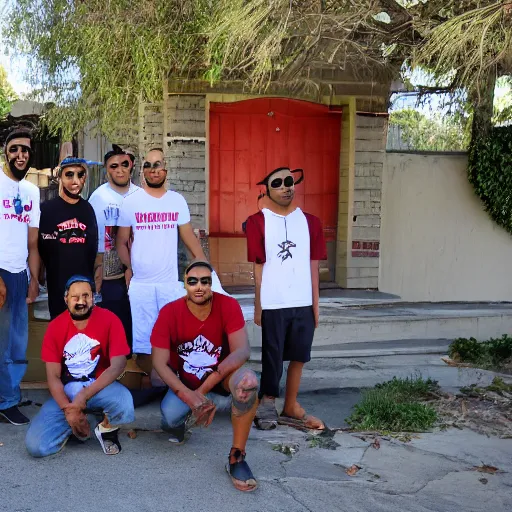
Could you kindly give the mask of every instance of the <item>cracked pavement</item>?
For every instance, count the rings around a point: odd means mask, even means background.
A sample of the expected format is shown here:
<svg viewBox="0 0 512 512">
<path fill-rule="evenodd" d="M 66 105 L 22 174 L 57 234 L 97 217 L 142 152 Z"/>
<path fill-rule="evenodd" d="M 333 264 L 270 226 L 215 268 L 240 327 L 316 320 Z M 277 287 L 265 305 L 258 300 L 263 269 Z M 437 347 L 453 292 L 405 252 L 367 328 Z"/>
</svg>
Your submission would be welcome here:
<svg viewBox="0 0 512 512">
<path fill-rule="evenodd" d="M 172 445 L 159 429 L 159 407 L 157 403 L 137 409 L 136 439 L 129 439 L 125 428 L 121 435 L 122 453 L 114 457 L 104 456 L 96 439 L 82 444 L 70 441 L 61 453 L 45 459 L 31 459 L 26 452 L 23 441 L 26 428 L 0 423 L 0 510 L 23 512 L 88 512 L 92 510 L 165 512 L 172 511 L 229 511 L 394 512 L 455 512 L 508 511 L 512 509 L 512 440 L 490 437 L 467 430 L 452 429 L 419 434 L 407 444 L 389 436 L 380 438 L 380 449 L 373 448 L 374 435 L 355 434 L 340 430 L 353 404 L 358 401 L 360 380 L 380 382 L 384 373 L 409 365 L 409 374 L 415 369 L 410 360 L 389 358 L 387 363 L 343 360 L 342 370 L 334 361 L 326 361 L 322 371 L 331 372 L 327 380 L 332 382 L 336 371 L 338 375 L 338 387 L 318 388 L 318 375 L 307 382 L 300 401 L 311 413 L 321 417 L 335 430 L 332 439 L 316 438 L 285 426 L 266 433 L 252 428 L 247 448 L 247 460 L 260 484 L 259 489 L 246 495 L 234 489 L 224 469 L 232 439 L 229 417 L 225 412 L 219 412 L 210 428 L 194 430 L 188 442 L 181 446 Z M 466 369 L 439 369 L 440 384 L 450 387 L 470 378 Z M 44 401 L 47 391 L 24 391 L 28 398 L 38 402 Z M 496 474 L 484 474 L 473 469 L 483 464 L 498 467 Z M 345 470 L 355 464 L 361 468 L 354 476 L 349 476 Z M 22 410 L 32 417 L 37 411 L 38 406 L 30 405 Z M 284 447 L 294 448 L 293 456 L 282 452 Z M 319 444 L 329 445 L 337 449 L 321 448 Z M 321 361 L 319 367 L 311 369 L 311 376 L 320 369 Z"/>
</svg>

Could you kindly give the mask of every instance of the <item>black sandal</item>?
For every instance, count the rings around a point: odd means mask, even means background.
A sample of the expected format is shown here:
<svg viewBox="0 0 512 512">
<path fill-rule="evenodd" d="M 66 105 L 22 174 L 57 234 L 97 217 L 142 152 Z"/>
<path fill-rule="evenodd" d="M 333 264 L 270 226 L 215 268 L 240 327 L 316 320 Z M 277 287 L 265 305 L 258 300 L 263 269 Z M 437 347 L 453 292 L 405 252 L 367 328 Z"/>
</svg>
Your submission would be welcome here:
<svg viewBox="0 0 512 512">
<path fill-rule="evenodd" d="M 245 492 L 250 492 L 255 490 L 258 486 L 258 484 L 245 460 L 246 453 L 236 448 L 232 448 L 228 460 L 228 464 L 226 465 L 226 469 L 236 489 Z M 234 456 L 235 462 L 231 463 L 230 461 Z"/>
</svg>

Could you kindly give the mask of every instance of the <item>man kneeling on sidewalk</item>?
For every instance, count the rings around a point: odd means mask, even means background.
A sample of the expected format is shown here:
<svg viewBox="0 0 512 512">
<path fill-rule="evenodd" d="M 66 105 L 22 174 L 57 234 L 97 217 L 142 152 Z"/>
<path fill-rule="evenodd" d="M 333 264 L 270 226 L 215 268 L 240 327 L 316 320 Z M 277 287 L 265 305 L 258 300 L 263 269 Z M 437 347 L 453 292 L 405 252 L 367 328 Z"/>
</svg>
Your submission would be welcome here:
<svg viewBox="0 0 512 512">
<path fill-rule="evenodd" d="M 103 414 L 103 421 L 97 425 L 94 431 L 105 454 L 115 456 L 121 449 L 118 437 L 119 425 L 134 421 L 133 401 L 129 390 L 116 381 L 126 366 L 126 356 L 130 351 L 121 321 L 110 311 L 93 305 L 93 280 L 83 276 L 72 276 L 65 285 L 65 301 L 68 309 L 51 321 L 45 334 L 42 346 L 42 358 L 46 365 L 49 390 L 52 396 L 43 406 L 31 423 L 26 436 L 26 448 L 33 457 L 42 457 L 56 453 L 63 448 L 72 433 L 81 441 L 90 437 L 90 426 L 86 412 Z"/>
<path fill-rule="evenodd" d="M 170 388 L 163 400 L 161 406 L 163 428 L 172 434 L 170 442 L 181 443 L 185 440 L 185 431 L 193 426 L 208 426 L 212 421 L 215 411 L 214 399 L 220 395 L 232 397 L 232 412 L 233 442 L 226 468 L 236 488 L 243 491 L 251 491 L 257 488 L 257 483 L 245 459 L 245 448 L 258 403 L 257 399 L 258 381 L 254 372 L 242 366 L 249 358 L 250 350 L 241 309 L 237 301 L 231 297 L 212 292 L 212 267 L 205 261 L 195 261 L 189 265 L 185 272 L 186 296 L 164 306 L 160 311 L 151 336 L 153 366 L 162 379 Z"/>
</svg>

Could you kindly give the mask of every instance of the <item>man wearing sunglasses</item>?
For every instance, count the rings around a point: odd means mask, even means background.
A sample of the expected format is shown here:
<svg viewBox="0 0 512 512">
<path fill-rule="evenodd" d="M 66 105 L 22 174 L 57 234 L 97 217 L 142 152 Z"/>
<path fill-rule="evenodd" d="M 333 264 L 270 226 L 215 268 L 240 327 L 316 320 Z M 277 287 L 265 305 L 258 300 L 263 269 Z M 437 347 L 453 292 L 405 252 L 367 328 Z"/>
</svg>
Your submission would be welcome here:
<svg viewBox="0 0 512 512">
<path fill-rule="evenodd" d="M 183 285 L 178 280 L 178 233 L 194 259 L 206 259 L 200 244 L 193 231 L 190 221 L 189 208 L 183 195 L 165 188 L 167 173 L 163 150 L 154 148 L 147 154 L 143 164 L 144 187 L 123 200 L 119 220 L 116 244 L 119 257 L 128 270 L 126 271 L 132 316 L 133 334 L 133 352 L 137 354 L 137 362 L 145 372 L 151 373 L 151 348 L 150 339 L 151 331 L 161 308 L 166 304 L 184 295 Z M 133 242 L 130 241 L 133 232 Z"/>
<path fill-rule="evenodd" d="M 212 267 L 206 261 L 195 261 L 188 266 L 185 272 L 185 282 L 186 296 L 166 305 L 161 309 L 151 335 L 153 366 L 169 389 L 161 404 L 163 428 L 171 434 L 170 442 L 184 443 L 186 430 L 194 426 L 209 426 L 215 413 L 215 400 L 219 396 L 232 396 L 232 416 L 233 440 L 226 469 L 235 487 L 242 491 L 251 491 L 257 488 L 257 483 L 245 459 L 245 448 L 257 406 L 258 381 L 254 371 L 243 367 L 250 354 L 244 318 L 239 304 L 235 299 L 212 291 Z"/>
<path fill-rule="evenodd" d="M 274 170 L 257 184 L 266 188 L 264 209 L 247 219 L 244 228 L 247 237 L 248 261 L 254 262 L 255 290 L 255 303 L 254 322 L 262 327 L 262 370 L 260 392 L 261 401 L 255 419 L 255 426 L 264 430 L 275 428 L 278 423 L 299 428 L 323 430 L 325 426 L 322 421 L 306 413 L 297 400 L 298 393 L 304 364 L 309 361 L 315 328 L 318 326 L 319 310 L 319 260 L 328 258 L 320 219 L 303 211 L 294 204 L 295 186 L 303 180 L 303 170 L 281 167 Z M 279 418 L 275 406 L 275 398 L 279 396 L 279 386 L 283 371 L 283 361 L 290 361 L 287 374 L 285 401 L 283 410 Z M 299 174 L 300 178 L 296 182 L 293 174 Z"/>
<path fill-rule="evenodd" d="M 96 263 L 95 276 L 96 291 L 101 293 L 102 300 L 100 306 L 113 312 L 119 317 L 123 324 L 130 348 L 132 344 L 132 321 L 125 274 L 126 269 L 119 258 L 116 247 L 116 239 L 118 222 L 121 206 L 124 199 L 137 191 L 139 187 L 132 183 L 131 179 L 135 158 L 133 154 L 117 145 L 113 144 L 113 148 L 104 155 L 104 163 L 108 181 L 96 189 L 89 198 L 89 202 L 95 211 L 98 228 L 98 255 Z"/>
<path fill-rule="evenodd" d="M 93 279 L 95 262 L 98 246 L 98 231 L 95 214 L 91 205 L 80 196 L 86 181 L 88 167 L 85 159 L 69 157 L 63 160 L 58 168 L 57 173 L 59 180 L 59 196 L 42 204 L 39 237 L 39 250 L 46 269 L 46 278 L 48 294 L 48 304 L 52 320 L 67 309 L 64 300 L 64 292 L 66 283 L 71 276 L 79 274 Z"/>
<path fill-rule="evenodd" d="M 26 351 L 28 340 L 28 312 L 27 303 L 31 303 L 37 298 L 39 291 L 38 279 L 40 266 L 40 261 L 37 245 L 38 231 L 40 216 L 40 193 L 37 187 L 24 179 L 29 170 L 33 155 L 32 150 L 32 137 L 29 131 L 18 128 L 13 130 L 7 135 L 4 147 L 4 162 L 0 164 L 0 348 L 0 415 L 16 426 L 26 424 L 30 421 L 19 411 L 18 406 L 21 399 L 20 384 L 27 368 Z M 30 275 L 30 284 L 27 279 L 27 258 Z"/>
</svg>

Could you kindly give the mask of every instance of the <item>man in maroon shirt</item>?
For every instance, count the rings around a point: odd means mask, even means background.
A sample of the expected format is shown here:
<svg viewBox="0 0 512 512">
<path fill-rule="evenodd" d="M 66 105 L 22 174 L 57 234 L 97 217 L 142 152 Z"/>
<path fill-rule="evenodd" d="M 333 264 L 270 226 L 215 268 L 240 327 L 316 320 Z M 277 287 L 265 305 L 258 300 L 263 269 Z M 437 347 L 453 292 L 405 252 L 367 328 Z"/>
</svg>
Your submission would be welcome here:
<svg viewBox="0 0 512 512">
<path fill-rule="evenodd" d="M 169 389 L 161 405 L 163 428 L 172 433 L 171 442 L 180 443 L 185 440 L 185 431 L 193 426 L 207 426 L 211 423 L 215 410 L 215 395 L 232 396 L 232 412 L 233 442 L 226 468 L 236 488 L 243 491 L 251 491 L 257 488 L 257 483 L 245 459 L 245 448 L 258 403 L 257 399 L 258 381 L 254 372 L 242 366 L 251 354 L 241 308 L 235 299 L 212 291 L 212 268 L 208 262 L 196 261 L 188 266 L 185 272 L 186 296 L 164 306 L 160 311 L 151 336 L 153 366 Z"/>
<path fill-rule="evenodd" d="M 65 300 L 68 309 L 51 321 L 45 334 L 42 346 L 42 359 L 45 363 L 49 389 L 52 396 L 43 406 L 31 423 L 26 436 L 26 448 L 33 457 L 42 457 L 53 454 L 61 450 L 72 433 L 82 441 L 90 436 L 90 426 L 85 412 L 103 413 L 103 421 L 97 425 L 94 432 L 105 454 L 116 455 L 121 449 L 118 437 L 118 425 L 129 423 L 134 420 L 133 400 L 128 389 L 116 381 L 126 367 L 126 356 L 130 351 L 121 321 L 110 311 L 93 305 L 93 283 L 90 278 L 76 275 L 70 278 L 65 287 Z"/>
<path fill-rule="evenodd" d="M 272 170 L 258 185 L 266 186 L 265 207 L 247 219 L 244 228 L 247 237 L 248 261 L 254 263 L 255 291 L 254 323 L 262 328 L 262 368 L 260 392 L 260 404 L 255 417 L 255 425 L 262 430 L 270 430 L 280 424 L 302 429 L 321 430 L 326 429 L 323 421 L 307 413 L 297 400 L 304 364 L 310 361 L 314 333 L 319 317 L 319 261 L 327 259 L 326 246 L 320 219 L 301 210 L 294 202 L 295 186 L 303 180 L 303 169 L 290 170 L 287 166 Z M 284 408 L 278 417 L 274 399 L 279 396 L 281 379 L 283 372 L 283 361 L 290 361 L 287 372 Z M 300 175 L 295 182 L 294 174 Z"/>
</svg>

